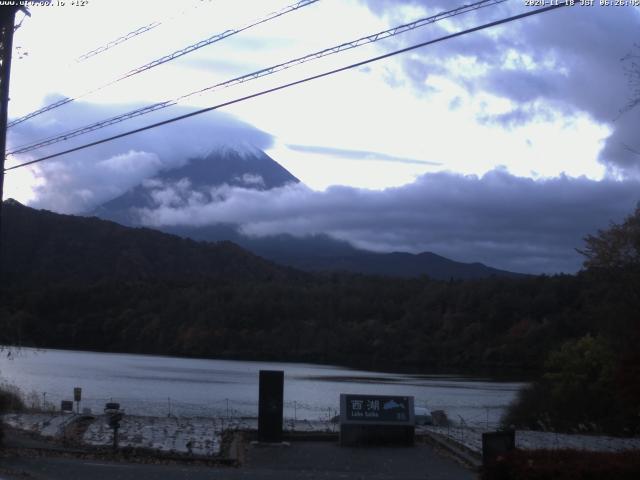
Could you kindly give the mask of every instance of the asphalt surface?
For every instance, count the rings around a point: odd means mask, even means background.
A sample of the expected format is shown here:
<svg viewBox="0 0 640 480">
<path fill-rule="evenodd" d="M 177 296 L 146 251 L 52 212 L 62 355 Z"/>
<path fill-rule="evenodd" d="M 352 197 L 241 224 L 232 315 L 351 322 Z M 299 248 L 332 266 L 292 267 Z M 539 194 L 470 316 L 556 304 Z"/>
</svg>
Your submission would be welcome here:
<svg viewBox="0 0 640 480">
<path fill-rule="evenodd" d="M 392 479 L 468 480 L 476 478 L 475 474 L 461 466 L 453 460 L 438 453 L 431 446 L 424 444 L 418 444 L 413 447 L 340 447 L 336 442 L 297 442 L 288 447 L 270 447 L 253 446 L 248 449 L 245 468 L 256 472 L 269 473 L 274 476 L 264 477 L 257 476 L 253 478 L 305 478 L 327 479 L 331 478 L 350 479 Z"/>
<path fill-rule="evenodd" d="M 336 442 L 308 441 L 292 442 L 289 446 L 269 446 L 247 445 L 243 463 L 240 467 L 202 466 L 179 464 L 150 465 L 60 457 L 26 457 L 4 458 L 0 460 L 0 479 L 47 480 L 129 480 L 236 479 L 277 480 L 300 479 L 339 479 L 348 480 L 363 479 L 384 480 L 388 479 L 472 480 L 477 476 L 451 459 L 441 455 L 428 445 L 420 444 L 413 447 L 384 447 L 354 448 L 340 447 Z"/>
</svg>

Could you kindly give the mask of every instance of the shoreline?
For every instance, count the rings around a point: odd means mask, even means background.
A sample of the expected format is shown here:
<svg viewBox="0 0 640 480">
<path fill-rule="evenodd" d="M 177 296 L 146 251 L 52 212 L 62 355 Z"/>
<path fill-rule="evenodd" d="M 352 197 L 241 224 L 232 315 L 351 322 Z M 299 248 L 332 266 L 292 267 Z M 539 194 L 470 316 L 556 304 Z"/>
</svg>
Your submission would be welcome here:
<svg viewBox="0 0 640 480">
<path fill-rule="evenodd" d="M 13 359 L 21 357 L 19 351 L 28 351 L 45 353 L 49 351 L 75 353 L 86 353 L 102 355 L 130 355 L 142 357 L 158 357 L 170 359 L 198 360 L 207 361 L 223 361 L 249 363 L 267 363 L 275 365 L 280 365 L 284 368 L 292 364 L 309 367 L 359 371 L 366 373 L 378 373 L 413 376 L 420 378 L 456 377 L 462 380 L 485 381 L 510 383 L 514 382 L 527 383 L 538 377 L 539 371 L 513 369 L 509 367 L 499 366 L 489 368 L 469 369 L 449 367 L 411 367 L 385 368 L 381 366 L 367 367 L 360 363 L 335 364 L 318 361 L 314 362 L 307 359 L 296 359 L 278 360 L 274 359 L 237 356 L 192 356 L 185 354 L 179 354 L 144 352 L 95 350 L 79 350 L 73 347 L 66 348 L 58 346 L 50 347 L 0 345 L 0 351 L 15 349 L 16 353 L 12 355 Z"/>
</svg>

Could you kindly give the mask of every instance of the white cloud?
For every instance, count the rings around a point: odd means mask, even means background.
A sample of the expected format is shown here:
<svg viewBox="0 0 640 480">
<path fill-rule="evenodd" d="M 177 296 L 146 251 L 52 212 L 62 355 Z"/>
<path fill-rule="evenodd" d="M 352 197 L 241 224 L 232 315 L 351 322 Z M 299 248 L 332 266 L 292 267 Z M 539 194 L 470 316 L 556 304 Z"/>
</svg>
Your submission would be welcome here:
<svg viewBox="0 0 640 480">
<path fill-rule="evenodd" d="M 240 177 L 235 177 L 234 180 L 241 182 L 248 186 L 259 187 L 264 187 L 265 185 L 264 179 L 261 175 L 245 173 Z"/>
<path fill-rule="evenodd" d="M 136 135 L 40 163 L 26 169 L 19 169 L 8 172 L 6 179 L 8 190 L 20 201 L 28 201 L 34 206 L 67 213 L 84 212 L 122 194 L 129 189 L 154 176 L 157 172 L 182 166 L 191 158 L 206 156 L 212 149 L 233 146 L 268 149 L 272 142 L 271 136 L 223 112 L 213 112 L 208 114 L 192 118 L 171 126 L 154 129 Z M 10 129 L 9 150 L 23 144 L 27 138 L 45 138 L 70 129 L 78 122 L 108 117 L 121 110 L 132 110 L 132 105 L 104 107 L 78 102 L 67 107 L 67 115 L 55 111 Z M 57 151 L 62 147 L 58 144 L 40 150 L 8 158 L 7 167 Z M 117 125 L 71 141 L 72 146 L 107 136 L 123 128 Z M 30 190 L 16 184 L 24 178 L 24 171 L 31 171 L 37 180 L 35 186 L 29 178 Z M 127 128 L 135 128 L 153 121 L 145 117 L 126 122 Z M 185 113 L 190 110 L 176 107 L 169 113 L 173 115 Z"/>
</svg>

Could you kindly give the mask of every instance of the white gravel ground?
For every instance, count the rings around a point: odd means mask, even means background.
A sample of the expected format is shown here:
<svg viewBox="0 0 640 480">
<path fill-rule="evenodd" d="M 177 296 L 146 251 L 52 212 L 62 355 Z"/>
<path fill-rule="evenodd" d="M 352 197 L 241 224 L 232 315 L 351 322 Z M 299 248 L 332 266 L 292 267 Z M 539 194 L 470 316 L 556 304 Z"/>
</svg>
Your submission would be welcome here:
<svg viewBox="0 0 640 480">
<path fill-rule="evenodd" d="M 149 448 L 165 452 L 186 453 L 205 456 L 213 456 L 220 453 L 222 433 L 227 430 L 257 430 L 257 418 L 231 418 L 177 417 L 156 417 L 125 415 L 120 424 L 118 442 L 121 447 Z M 12 427 L 56 438 L 63 437 L 63 427 L 77 417 L 72 414 L 8 414 L 2 419 Z M 96 417 L 84 433 L 82 440 L 86 445 L 101 446 L 113 445 L 113 431 L 108 424 L 108 416 L 101 415 Z M 335 431 L 337 425 L 319 421 L 294 420 L 286 420 L 284 424 L 285 430 L 307 432 Z"/>
<path fill-rule="evenodd" d="M 65 425 L 74 420 L 75 415 L 71 414 L 47 413 L 34 413 L 32 414 L 6 414 L 2 416 L 2 421 L 14 428 L 40 434 L 46 437 L 62 437 Z"/>
<path fill-rule="evenodd" d="M 119 432 L 119 445 L 160 450 L 165 452 L 190 453 L 195 455 L 212 456 L 220 453 L 222 433 L 226 430 L 257 430 L 257 419 L 253 418 L 156 417 L 124 415 Z M 640 449 L 640 438 L 620 438 L 604 436 L 558 434 L 545 432 L 525 431 L 516 431 L 516 447 L 523 449 L 558 449 L 567 448 L 591 451 L 601 451 L 612 452 L 633 449 Z M 15 428 L 40 434 L 47 437 L 58 438 L 63 436 L 65 426 L 77 418 L 74 414 L 44 413 L 29 413 L 27 414 L 7 414 L 2 417 L 4 422 Z M 450 427 L 418 426 L 416 432 L 427 431 L 438 433 L 464 445 L 471 450 L 480 453 L 482 448 L 481 440 L 484 429 L 472 427 L 459 428 L 454 426 Z M 108 424 L 106 415 L 96 417 L 83 435 L 83 443 L 96 446 L 107 446 L 112 444 L 113 432 Z M 285 431 L 316 432 L 336 431 L 338 426 L 328 422 L 286 419 L 284 425 Z"/>
<path fill-rule="evenodd" d="M 220 449 L 220 434 L 222 430 L 220 422 L 213 419 L 200 418 L 196 419 L 186 419 L 167 417 L 162 418 L 151 417 L 125 416 L 121 422 L 119 432 L 119 444 L 122 448 L 126 446 L 148 448 L 168 452 L 192 453 L 196 455 L 212 456 L 218 453 Z M 113 440 L 113 430 L 109 427 L 107 416 L 100 416 L 89 426 L 83 437 L 83 442 L 89 445 L 111 445 Z"/>
</svg>

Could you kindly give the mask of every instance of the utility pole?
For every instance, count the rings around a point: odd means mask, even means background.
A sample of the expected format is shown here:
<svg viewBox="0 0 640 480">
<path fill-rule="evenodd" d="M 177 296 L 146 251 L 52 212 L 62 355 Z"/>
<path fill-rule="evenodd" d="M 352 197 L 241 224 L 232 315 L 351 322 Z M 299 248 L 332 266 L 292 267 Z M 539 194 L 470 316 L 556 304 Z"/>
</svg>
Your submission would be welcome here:
<svg viewBox="0 0 640 480">
<path fill-rule="evenodd" d="M 1 234 L 2 232 L 2 205 L 4 178 L 4 169 L 6 150 L 7 119 L 8 113 L 9 89 L 10 72 L 13 44 L 13 39 L 15 20 L 15 15 L 19 9 L 28 14 L 25 8 L 18 6 L 16 1 L 16 5 L 6 6 L 0 7 L 0 117 L 0 260 L 2 256 Z"/>
</svg>

